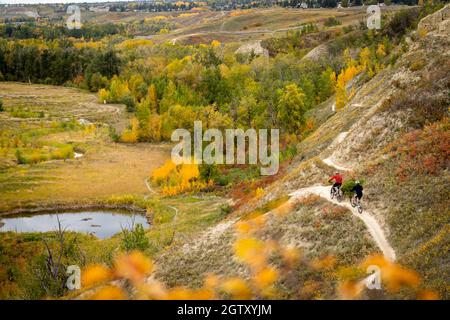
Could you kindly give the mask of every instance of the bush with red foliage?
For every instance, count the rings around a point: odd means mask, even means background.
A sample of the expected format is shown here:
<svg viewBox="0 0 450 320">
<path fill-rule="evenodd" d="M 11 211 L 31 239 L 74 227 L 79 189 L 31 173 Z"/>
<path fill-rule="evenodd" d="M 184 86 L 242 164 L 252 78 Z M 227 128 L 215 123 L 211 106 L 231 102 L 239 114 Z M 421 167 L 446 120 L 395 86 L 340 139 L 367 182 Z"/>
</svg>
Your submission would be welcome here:
<svg viewBox="0 0 450 320">
<path fill-rule="evenodd" d="M 450 142 L 449 119 L 445 118 L 444 120 L 406 134 L 403 137 L 387 146 L 387 151 L 391 157 L 401 161 L 396 171 L 396 175 L 403 181 L 409 178 L 410 176 L 423 174 L 428 175 L 437 175 L 439 171 L 449 167 L 450 161 Z"/>
</svg>

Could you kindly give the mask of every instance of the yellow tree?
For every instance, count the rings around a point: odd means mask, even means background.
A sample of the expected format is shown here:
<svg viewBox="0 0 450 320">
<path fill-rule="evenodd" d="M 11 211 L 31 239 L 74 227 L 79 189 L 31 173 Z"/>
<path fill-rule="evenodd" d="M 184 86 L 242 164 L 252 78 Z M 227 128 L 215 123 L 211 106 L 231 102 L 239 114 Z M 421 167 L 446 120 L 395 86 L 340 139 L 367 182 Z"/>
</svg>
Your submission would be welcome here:
<svg viewBox="0 0 450 320">
<path fill-rule="evenodd" d="M 221 44 L 218 40 L 214 40 L 211 42 L 211 46 L 213 47 L 217 47 L 221 45 Z"/>
<path fill-rule="evenodd" d="M 346 48 L 343 53 L 343 58 L 345 63 L 347 67 L 354 66 L 356 65 L 356 62 L 352 57 L 348 48 Z"/>
<path fill-rule="evenodd" d="M 137 118 L 133 117 L 130 122 L 130 128 L 125 129 L 121 137 L 121 141 L 127 143 L 136 143 L 138 139 L 138 135 L 139 125 Z"/>
<path fill-rule="evenodd" d="M 371 53 L 369 48 L 366 47 L 362 49 L 359 55 L 359 61 L 361 66 L 365 69 L 370 66 L 371 62 Z"/>
<path fill-rule="evenodd" d="M 156 113 L 158 109 L 158 105 L 157 92 L 156 88 L 154 84 L 151 84 L 148 89 L 148 94 L 147 94 L 150 106 L 152 113 Z"/>
<path fill-rule="evenodd" d="M 150 140 L 154 142 L 158 142 L 161 141 L 161 136 L 162 120 L 160 115 L 156 114 L 152 114 L 149 119 L 148 129 L 149 131 L 149 136 Z"/>
<path fill-rule="evenodd" d="M 347 104 L 349 97 L 348 93 L 346 88 L 348 83 L 358 74 L 360 70 L 355 66 L 349 66 L 341 71 L 337 78 L 335 86 L 336 96 L 336 108 L 338 109 L 343 108 Z"/>
<path fill-rule="evenodd" d="M 386 57 L 386 51 L 385 47 L 381 42 L 378 46 L 376 53 L 377 57 L 380 59 L 384 57 L 385 55 Z"/>
<path fill-rule="evenodd" d="M 130 77 L 129 84 L 129 88 L 138 102 L 139 101 L 143 98 L 143 95 L 145 95 L 145 90 L 143 92 L 142 87 L 144 87 L 144 90 L 146 85 L 144 80 L 142 76 L 138 74 L 135 74 Z"/>
<path fill-rule="evenodd" d="M 337 78 L 336 83 L 335 89 L 336 93 L 336 108 L 339 109 L 343 108 L 347 102 L 348 99 L 346 89 L 345 72 L 341 71 Z"/>
</svg>

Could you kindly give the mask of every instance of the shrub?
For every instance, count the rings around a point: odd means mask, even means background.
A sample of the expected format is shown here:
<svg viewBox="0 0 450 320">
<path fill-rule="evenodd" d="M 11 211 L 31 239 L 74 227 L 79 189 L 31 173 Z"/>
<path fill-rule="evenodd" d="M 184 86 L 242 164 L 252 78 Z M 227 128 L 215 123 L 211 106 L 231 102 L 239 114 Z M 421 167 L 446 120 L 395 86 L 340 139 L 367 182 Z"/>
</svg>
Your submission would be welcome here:
<svg viewBox="0 0 450 320">
<path fill-rule="evenodd" d="M 17 110 L 12 109 L 10 113 L 12 117 L 21 118 L 43 118 L 45 115 L 42 111 L 38 112 L 31 111 L 28 109 L 23 109 L 19 107 Z"/>
<path fill-rule="evenodd" d="M 22 155 L 22 152 L 18 149 L 16 149 L 16 153 L 15 153 L 18 165 L 19 164 L 26 164 L 27 162 L 26 158 Z"/>
<path fill-rule="evenodd" d="M 132 96 L 128 95 L 123 98 L 122 98 L 121 102 L 124 104 L 125 104 L 127 112 L 134 112 L 136 111 L 135 102 Z"/>
<path fill-rule="evenodd" d="M 345 26 L 343 27 L 343 31 L 344 33 L 348 33 L 354 30 L 354 26 L 352 25 L 348 25 L 350 26 Z"/>
<path fill-rule="evenodd" d="M 130 122 L 130 127 L 128 128 L 123 131 L 120 139 L 122 142 L 129 143 L 136 143 L 138 139 L 138 130 L 139 124 L 137 118 L 133 117 Z"/>
<path fill-rule="evenodd" d="M 351 180 L 346 180 L 343 184 L 341 188 L 342 192 L 343 190 L 344 195 L 352 196 L 354 193 L 352 190 L 353 188 L 356 184 L 354 179 L 349 179 Z M 365 184 L 363 179 L 359 179 L 361 185 Z"/>
<path fill-rule="evenodd" d="M 115 128 L 111 126 L 109 126 L 109 136 L 113 142 L 118 142 L 120 141 L 120 137 L 117 133 Z"/>
<path fill-rule="evenodd" d="M 217 183 L 221 186 L 226 186 L 228 185 L 230 181 L 229 182 L 229 177 L 227 176 L 220 176 L 219 178 L 218 176 Z"/>
<path fill-rule="evenodd" d="M 399 38 L 406 34 L 409 30 L 413 29 L 417 25 L 419 16 L 419 10 L 415 8 L 411 9 L 403 10 L 395 14 L 393 18 L 389 22 L 385 28 L 383 33 L 391 37 L 395 37 Z"/>
<path fill-rule="evenodd" d="M 162 187 L 162 192 L 166 195 L 170 196 L 188 192 L 203 190 L 213 185 L 213 180 L 202 181 L 200 178 L 200 172 L 197 164 L 182 164 L 177 166 L 173 162 L 169 160 L 161 167 L 154 170 L 151 175 L 152 182 Z"/>
<path fill-rule="evenodd" d="M 66 160 L 72 158 L 74 155 L 74 150 L 72 145 L 56 144 L 55 146 L 51 146 L 50 150 L 35 148 L 37 149 L 17 149 L 15 154 L 16 158 L 18 164 L 34 164 L 52 159 L 55 160 Z"/>
<path fill-rule="evenodd" d="M 53 159 L 60 160 L 64 160 L 72 158 L 74 155 L 73 146 L 69 145 L 65 146 L 61 146 L 58 148 L 52 151 L 50 156 L 52 160 Z M 40 155 L 40 160 L 43 161 L 47 160 L 47 157 L 45 156 Z"/>
<path fill-rule="evenodd" d="M 417 71 L 423 68 L 426 64 L 425 60 L 421 59 L 417 59 L 419 60 L 412 61 L 409 66 L 410 70 L 413 71 Z"/>
<path fill-rule="evenodd" d="M 408 133 L 401 138 L 395 141 L 388 146 L 386 150 L 392 157 L 398 159 L 400 164 L 396 170 L 397 177 L 403 182 L 413 176 L 422 175 L 437 175 L 441 170 L 445 170 L 448 167 L 450 155 L 450 146 L 449 123 L 447 118 L 442 121 Z"/>
<path fill-rule="evenodd" d="M 220 207 L 220 213 L 221 217 L 225 217 L 231 213 L 232 211 L 232 209 L 230 205 L 229 204 L 225 204 Z"/>
<path fill-rule="evenodd" d="M 399 96 L 395 99 L 386 101 L 384 106 L 386 109 L 390 108 L 390 110 L 396 112 L 396 111 L 405 110 L 411 111 L 407 119 L 407 125 L 414 129 L 418 129 L 422 128 L 426 125 L 442 120 L 447 114 L 448 99 L 444 97 L 435 95 L 431 96 L 422 90 L 414 92 L 408 92 Z"/>
<path fill-rule="evenodd" d="M 4 100 L 0 99 L 0 112 L 3 112 L 4 110 L 3 101 Z"/>
<path fill-rule="evenodd" d="M 330 17 L 326 19 L 324 23 L 325 26 L 328 27 L 339 25 L 341 25 L 341 22 L 335 17 Z"/>
<path fill-rule="evenodd" d="M 149 241 L 145 234 L 144 228 L 143 228 L 142 224 L 136 224 L 131 230 L 123 229 L 122 232 L 123 236 L 122 245 L 121 243 L 122 248 L 128 252 L 130 251 L 137 250 L 145 251 L 150 246 Z"/>
<path fill-rule="evenodd" d="M 218 176 L 218 172 L 217 165 L 215 164 L 203 164 L 199 166 L 200 175 L 201 179 L 205 181 L 212 180 L 216 180 Z"/>
</svg>

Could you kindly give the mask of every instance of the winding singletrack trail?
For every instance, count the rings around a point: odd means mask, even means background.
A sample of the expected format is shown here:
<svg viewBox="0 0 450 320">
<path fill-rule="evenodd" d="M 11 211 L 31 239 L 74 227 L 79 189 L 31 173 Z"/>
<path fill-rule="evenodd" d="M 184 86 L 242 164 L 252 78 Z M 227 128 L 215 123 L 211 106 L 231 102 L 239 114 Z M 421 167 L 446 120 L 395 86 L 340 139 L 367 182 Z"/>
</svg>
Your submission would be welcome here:
<svg viewBox="0 0 450 320">
<path fill-rule="evenodd" d="M 351 168 L 341 165 L 337 163 L 333 160 L 334 159 L 330 157 L 328 158 L 322 159 L 323 162 L 329 166 L 339 170 L 342 171 L 351 171 Z"/>
<path fill-rule="evenodd" d="M 156 194 L 156 193 L 151 187 L 147 178 L 145 180 L 144 178 L 144 183 L 151 194 Z M 143 198 L 145 199 L 148 199 L 149 195 L 147 195 Z"/>
<path fill-rule="evenodd" d="M 156 194 L 156 193 L 151 187 L 147 178 L 145 180 L 144 178 L 144 183 L 151 194 Z M 174 210 L 175 214 L 173 220 L 175 221 L 178 217 L 179 210 L 175 207 L 173 206 L 169 206 L 167 207 L 173 210 Z M 149 194 L 145 196 L 144 195 L 144 199 L 149 199 L 147 198 L 151 195 Z"/>
<path fill-rule="evenodd" d="M 340 206 L 344 206 L 351 211 L 353 215 L 362 220 L 365 224 L 369 232 L 382 252 L 383 252 L 384 256 L 391 261 L 395 261 L 396 257 L 395 251 L 391 246 L 387 240 L 385 235 L 382 229 L 374 217 L 369 212 L 365 211 L 362 214 L 358 213 L 357 209 L 352 207 L 350 203 L 346 202 L 339 202 L 334 199 L 330 199 L 330 186 L 310 186 L 312 187 L 303 188 L 298 190 L 288 195 L 291 196 L 291 201 L 311 194 L 314 194 L 324 198 L 331 202 L 336 204 Z"/>
<path fill-rule="evenodd" d="M 338 163 L 334 160 L 334 151 L 329 157 L 322 159 L 323 162 L 329 166 L 341 171 L 351 171 L 351 168 Z M 348 134 L 348 132 L 341 132 L 332 143 L 330 147 L 334 149 L 345 139 Z"/>
<path fill-rule="evenodd" d="M 339 202 L 335 199 L 330 199 L 330 186 L 322 186 L 312 186 L 305 188 L 299 189 L 289 194 L 292 200 L 312 194 L 317 195 L 327 200 L 340 206 L 344 206 L 352 212 L 352 214 L 364 222 L 369 232 L 380 249 L 383 253 L 385 257 L 391 261 L 395 261 L 396 257 L 395 251 L 389 243 L 385 235 L 383 230 L 375 218 L 366 210 L 360 214 L 357 210 L 357 208 L 353 208 L 349 202 Z M 333 159 L 333 152 L 331 156 L 321 160 L 329 166 L 341 171 L 351 171 L 351 168 L 336 163 Z M 335 149 L 337 145 L 341 143 L 346 137 L 348 132 L 341 132 L 332 144 L 331 147 Z"/>
</svg>

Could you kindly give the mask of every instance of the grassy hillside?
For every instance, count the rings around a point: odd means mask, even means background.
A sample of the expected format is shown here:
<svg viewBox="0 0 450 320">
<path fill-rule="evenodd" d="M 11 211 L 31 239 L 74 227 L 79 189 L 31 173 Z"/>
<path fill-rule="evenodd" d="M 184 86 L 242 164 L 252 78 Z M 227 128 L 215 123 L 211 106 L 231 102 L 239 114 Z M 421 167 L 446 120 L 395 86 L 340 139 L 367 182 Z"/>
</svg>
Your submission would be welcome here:
<svg viewBox="0 0 450 320">
<path fill-rule="evenodd" d="M 272 212 L 256 218 L 267 227 L 255 232 L 257 238 L 275 241 L 279 241 L 280 245 L 299 249 L 304 258 L 309 260 L 322 259 L 328 256 L 333 256 L 333 265 L 336 269 L 348 267 L 357 262 L 364 257 L 377 251 L 363 224 L 346 210 L 337 206 L 331 205 L 317 197 L 312 197 L 298 203 L 288 212 Z M 249 267 L 242 264 L 233 254 L 236 240 L 240 237 L 240 229 L 244 223 L 253 223 L 255 218 L 254 214 L 251 218 L 243 218 L 235 225 L 236 219 L 232 219 L 222 223 L 209 230 L 200 237 L 196 236 L 178 247 L 174 242 L 174 248 L 164 253 L 158 260 L 159 267 L 155 276 L 170 286 L 178 286 L 183 285 L 193 288 L 201 287 L 204 278 L 209 274 L 215 274 L 224 277 L 238 276 L 249 279 L 251 273 Z M 339 278 L 337 273 L 325 275 L 318 270 L 307 270 L 299 264 L 298 269 L 291 271 L 296 274 L 297 280 L 289 279 L 279 284 L 278 291 L 279 298 L 299 299 L 298 284 L 302 285 L 312 278 L 316 278 L 318 286 L 315 298 L 334 298 L 336 294 L 334 286 Z M 282 266 L 281 261 L 274 258 L 274 266 Z M 352 233 L 346 232 L 351 229 Z"/>
<path fill-rule="evenodd" d="M 365 181 L 364 207 L 372 210 L 388 234 L 389 239 L 397 253 L 398 261 L 418 271 L 424 282 L 439 292 L 442 298 L 448 299 L 448 255 L 441 254 L 448 251 L 449 239 L 449 193 L 450 189 L 448 172 L 449 162 L 448 108 L 449 102 L 450 67 L 446 50 L 449 44 L 445 31 L 435 26 L 432 30 L 414 32 L 409 36 L 399 59 L 367 82 L 357 82 L 353 85 L 355 92 L 353 97 L 344 108 L 336 113 L 331 112 L 333 98 L 315 109 L 312 114 L 319 123 L 318 128 L 299 145 L 300 155 L 282 180 L 269 187 L 268 195 L 262 202 L 312 184 L 324 184 L 329 176 L 338 170 L 323 163 L 322 159 L 330 157 L 337 163 L 350 167 L 352 171 L 343 174 L 347 178 L 357 178 Z M 343 139 L 338 138 L 343 131 L 345 135 Z"/>
</svg>

